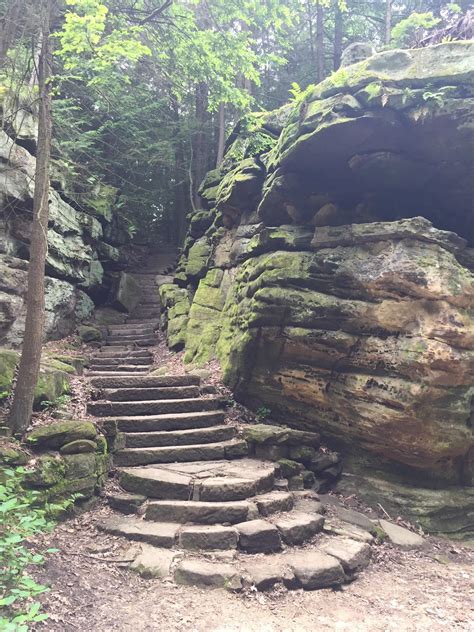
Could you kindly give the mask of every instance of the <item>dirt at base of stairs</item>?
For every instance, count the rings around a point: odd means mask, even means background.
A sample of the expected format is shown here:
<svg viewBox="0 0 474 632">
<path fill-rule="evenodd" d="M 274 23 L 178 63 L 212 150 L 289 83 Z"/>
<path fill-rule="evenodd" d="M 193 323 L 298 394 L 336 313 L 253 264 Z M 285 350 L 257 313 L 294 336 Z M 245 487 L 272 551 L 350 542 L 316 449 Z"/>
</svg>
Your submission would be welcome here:
<svg viewBox="0 0 474 632">
<path fill-rule="evenodd" d="M 376 547 L 373 563 L 355 581 L 339 590 L 324 589 L 311 592 L 278 589 L 264 594 L 249 590 L 238 593 L 176 585 L 167 579 L 143 579 L 116 562 L 124 557 L 130 544 L 98 531 L 94 525 L 109 509 L 99 506 L 93 510 L 56 527 L 55 531 L 36 544 L 41 548 L 54 547 L 60 551 L 49 556 L 45 566 L 34 571 L 36 578 L 52 587 L 42 599 L 45 610 L 51 616 L 45 623 L 36 625 L 35 629 L 50 632 L 177 632 L 317 632 L 322 631 L 373 632 L 392 631 L 403 632 L 464 630 L 474 632 L 474 606 L 472 599 L 474 588 L 474 551 L 457 543 L 431 538 L 427 550 L 406 552 L 398 550 L 386 544 Z"/>
</svg>

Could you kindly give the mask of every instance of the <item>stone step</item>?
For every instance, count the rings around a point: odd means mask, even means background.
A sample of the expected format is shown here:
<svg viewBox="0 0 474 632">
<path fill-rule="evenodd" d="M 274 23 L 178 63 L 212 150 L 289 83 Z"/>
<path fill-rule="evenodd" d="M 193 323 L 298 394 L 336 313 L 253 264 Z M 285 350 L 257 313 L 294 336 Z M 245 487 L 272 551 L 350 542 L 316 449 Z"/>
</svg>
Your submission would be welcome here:
<svg viewBox="0 0 474 632">
<path fill-rule="evenodd" d="M 154 335 L 153 337 L 135 337 L 127 340 L 127 342 L 131 343 L 135 346 L 142 347 L 151 346 L 155 346 L 157 343 L 157 339 Z M 114 346 L 118 343 L 123 342 L 123 339 L 108 336 L 105 343 L 108 347 L 109 345 Z"/>
<path fill-rule="evenodd" d="M 125 378 L 112 376 L 105 378 L 91 380 L 92 386 L 96 388 L 112 388 L 116 389 L 121 388 L 141 388 L 145 389 L 150 388 L 169 387 L 192 386 L 196 386 L 200 384 L 200 377 L 192 375 L 165 375 L 161 376 L 148 375 L 144 376 L 132 376 Z"/>
<path fill-rule="evenodd" d="M 208 428 L 182 430 L 178 431 L 144 432 L 125 433 L 125 444 L 126 448 L 158 447 L 173 446 L 181 446 L 197 444 L 214 443 L 225 441 L 233 438 L 236 434 L 236 427 L 228 425 L 222 425 Z"/>
<path fill-rule="evenodd" d="M 126 537 L 127 539 L 145 542 L 158 547 L 172 548 L 174 546 L 177 533 L 180 525 L 168 522 L 162 523 L 145 521 L 130 517 L 126 518 L 121 518 L 113 517 L 98 523 L 98 528 L 103 531 L 113 535 Z"/>
<path fill-rule="evenodd" d="M 96 366 L 101 365 L 109 366 L 116 365 L 121 365 L 125 364 L 138 366 L 139 365 L 146 366 L 150 366 L 153 362 L 153 357 L 151 356 L 136 357 L 132 356 L 128 356 L 117 357 L 106 355 L 102 357 L 98 355 L 90 359 L 91 363 Z"/>
<path fill-rule="evenodd" d="M 124 353 L 128 353 L 135 350 L 133 345 L 110 345 L 108 346 L 102 346 L 98 351 L 99 354 L 106 353 L 112 353 L 110 352 L 116 353 L 120 352 Z M 148 353 L 150 352 L 146 350 L 139 350 L 141 351 L 145 351 Z"/>
<path fill-rule="evenodd" d="M 113 341 L 118 343 L 125 342 L 138 343 L 136 342 L 151 339 L 155 339 L 153 332 L 150 331 L 149 333 L 127 333 L 129 332 L 121 333 L 117 333 L 106 336 L 109 343 Z"/>
<path fill-rule="evenodd" d="M 109 336 L 117 337 L 138 336 L 142 335 L 151 336 L 154 334 L 154 328 L 151 326 L 142 326 L 138 327 L 133 325 L 123 326 L 119 329 L 113 328 L 108 329 Z"/>
<path fill-rule="evenodd" d="M 155 330 L 160 325 L 160 321 L 159 318 L 153 317 L 155 318 L 129 318 L 126 323 L 133 324 L 147 323 L 151 325 L 152 325 Z"/>
<path fill-rule="evenodd" d="M 160 314 L 160 308 L 156 307 L 157 308 L 145 307 L 138 307 L 132 314 L 133 319 L 140 319 L 141 322 L 143 322 L 143 319 L 150 318 L 159 318 Z"/>
<path fill-rule="evenodd" d="M 170 431 L 203 428 L 215 426 L 223 423 L 225 416 L 225 412 L 218 410 L 213 411 L 209 411 L 142 416 L 120 417 L 107 417 L 102 419 L 102 426 L 106 432 L 139 432 Z"/>
<path fill-rule="evenodd" d="M 183 524 L 188 523 L 205 524 L 209 525 L 226 523 L 231 524 L 241 523 L 246 521 L 252 508 L 251 502 L 243 501 L 219 502 L 209 502 L 181 500 L 161 500 L 159 501 L 152 501 L 148 504 L 145 515 L 145 519 L 150 521 L 180 523 Z"/>
<path fill-rule="evenodd" d="M 144 329 L 154 329 L 153 323 L 148 322 L 132 323 L 128 320 L 122 324 L 110 325 L 108 327 L 109 332 L 116 332 L 125 331 L 129 329 L 143 330 Z"/>
<path fill-rule="evenodd" d="M 233 527 L 218 525 L 191 525 L 184 526 L 179 530 L 178 537 L 178 546 L 183 549 L 194 551 L 219 550 L 224 550 L 228 551 L 237 548 L 238 538 L 238 531 Z"/>
<path fill-rule="evenodd" d="M 137 372 L 132 373 L 126 370 L 120 370 L 114 369 L 116 370 L 99 370 L 87 371 L 87 377 L 107 377 L 112 375 L 114 376 L 129 377 L 127 376 L 137 375 Z"/>
<path fill-rule="evenodd" d="M 140 415 L 138 416 L 178 413 L 187 413 L 216 410 L 221 406 L 222 402 L 221 398 L 185 398 L 187 399 L 165 400 L 135 401 L 131 402 L 113 402 L 101 401 L 89 402 L 87 409 L 89 414 L 103 417 Z"/>
<path fill-rule="evenodd" d="M 93 363 L 89 365 L 89 370 L 92 372 L 98 372 L 102 373 L 113 372 L 111 373 L 119 372 L 127 374 L 132 373 L 147 373 L 149 370 L 149 366 L 138 365 L 128 364 L 105 364 L 105 365 Z"/>
<path fill-rule="evenodd" d="M 194 461 L 204 461 L 235 458 L 245 455 L 246 443 L 238 439 L 230 439 L 230 440 L 213 443 L 197 444 L 186 446 L 171 446 L 152 448 L 129 448 L 118 451 L 114 457 L 114 463 L 118 466 L 122 466 L 127 467 L 157 463 L 170 463 Z"/>
<path fill-rule="evenodd" d="M 150 400 L 173 399 L 196 398 L 200 397 L 200 390 L 199 386 L 164 386 L 166 387 L 140 388 L 123 388 L 113 389 L 107 388 L 102 391 L 101 395 L 103 399 L 111 401 L 143 401 Z"/>
<path fill-rule="evenodd" d="M 103 347 L 100 351 L 92 356 L 92 359 L 103 358 L 118 358 L 122 359 L 135 358 L 153 358 L 152 354 L 148 350 L 144 349 L 134 350 L 130 350 L 125 348 L 122 350 L 109 350 L 113 347 Z"/>
<path fill-rule="evenodd" d="M 165 464 L 142 467 L 120 468 L 118 472 L 120 484 L 127 492 L 144 494 L 151 498 L 184 500 L 189 499 L 213 502 L 244 500 L 250 498 L 255 502 L 255 511 L 260 510 L 259 499 L 265 497 L 265 493 L 273 488 L 276 467 L 273 463 L 261 462 L 246 458 L 235 461 L 214 461 Z M 271 511 L 285 511 L 292 508 L 292 494 L 279 492 L 283 496 L 287 496 L 285 506 L 274 502 Z M 265 515 L 272 513 L 269 509 Z"/>
</svg>

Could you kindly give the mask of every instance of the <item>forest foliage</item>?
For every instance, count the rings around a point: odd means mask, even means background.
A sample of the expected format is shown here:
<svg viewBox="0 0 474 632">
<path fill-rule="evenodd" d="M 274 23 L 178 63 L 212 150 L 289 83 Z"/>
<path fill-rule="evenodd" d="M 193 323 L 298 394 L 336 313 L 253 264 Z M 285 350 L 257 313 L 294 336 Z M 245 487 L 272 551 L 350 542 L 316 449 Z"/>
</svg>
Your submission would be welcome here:
<svg viewBox="0 0 474 632">
<path fill-rule="evenodd" d="M 221 155 L 224 136 L 246 111 L 276 108 L 307 87 L 338 69 L 343 48 L 356 41 L 369 41 L 380 49 L 385 46 L 417 46 L 431 29 L 450 23 L 469 8 L 467 3 L 454 4 L 436 0 L 411 0 L 401 5 L 390 0 L 210 0 L 58 0 L 54 25 L 54 160 L 63 180 L 68 183 L 67 196 L 79 207 L 100 181 L 119 189 L 117 209 L 128 217 L 133 231 L 160 227 L 167 239 L 179 241 L 185 232 L 186 214 L 200 203 L 196 191 L 206 171 L 215 166 L 217 153 Z M 34 103 L 35 97 L 29 78 L 32 70 L 31 35 L 35 28 L 35 2 L 31 0 L 1 0 L 3 41 L 11 41 L 3 65 L 2 89 L 21 93 L 24 102 Z"/>
</svg>

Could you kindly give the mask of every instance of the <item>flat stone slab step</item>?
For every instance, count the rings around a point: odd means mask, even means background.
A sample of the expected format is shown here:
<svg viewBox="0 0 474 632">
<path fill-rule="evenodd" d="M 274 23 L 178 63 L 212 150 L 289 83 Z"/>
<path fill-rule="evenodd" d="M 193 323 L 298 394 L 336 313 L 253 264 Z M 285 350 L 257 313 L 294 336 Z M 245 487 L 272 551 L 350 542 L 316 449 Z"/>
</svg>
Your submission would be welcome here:
<svg viewBox="0 0 474 632">
<path fill-rule="evenodd" d="M 153 324 L 149 322 L 143 322 L 131 323 L 129 319 L 125 323 L 113 325 L 108 325 L 108 331 L 110 332 L 121 331 L 125 331 L 130 329 L 137 330 L 150 330 L 154 329 Z M 152 322 L 158 322 L 157 320 Z"/>
<path fill-rule="evenodd" d="M 161 387 L 145 387 L 119 388 L 115 389 L 107 388 L 102 390 L 101 395 L 103 399 L 111 401 L 141 401 L 150 400 L 173 399 L 195 398 L 200 397 L 200 390 L 198 386 L 165 386 Z"/>
<path fill-rule="evenodd" d="M 103 356 L 97 355 L 91 359 L 91 363 L 95 366 L 103 365 L 105 366 L 120 365 L 149 366 L 154 363 L 151 355 L 143 356 L 121 355 L 121 356 L 113 355 L 115 356 L 107 355 Z"/>
<path fill-rule="evenodd" d="M 177 567 L 174 572 L 174 579 L 177 584 L 199 586 L 204 586 L 216 588 L 225 588 L 238 591 L 241 587 L 241 578 L 237 569 L 230 564 L 222 563 L 208 562 L 203 560 L 185 559 Z"/>
<path fill-rule="evenodd" d="M 301 544 L 307 540 L 312 538 L 315 534 L 322 531 L 325 520 L 323 516 L 316 514 L 307 514 L 300 512 L 290 512 L 290 513 L 280 517 L 273 522 L 278 530 L 284 542 L 289 545 L 296 545 Z"/>
<path fill-rule="evenodd" d="M 131 318 L 127 320 L 127 323 L 132 324 L 141 324 L 141 323 L 145 324 L 145 323 L 149 324 L 154 325 L 154 328 L 159 326 L 160 322 L 159 318 L 155 317 L 151 318 L 147 317 L 145 318 Z"/>
<path fill-rule="evenodd" d="M 268 490 L 272 488 L 274 480 L 276 466 L 272 463 L 253 460 L 245 458 L 237 461 L 203 461 L 157 465 L 153 466 L 125 468 L 119 470 L 119 481 L 121 486 L 129 492 L 144 494 L 150 498 L 183 500 L 190 499 L 204 501 L 223 501 L 242 500 Z M 291 494 L 287 494 L 290 498 L 291 503 Z M 279 504 L 275 510 L 279 510 Z"/>
<path fill-rule="evenodd" d="M 117 351 L 110 347 L 103 347 L 99 353 L 92 355 L 93 360 L 101 358 L 120 358 L 123 362 L 130 358 L 153 358 L 152 354 L 148 350 L 144 349 L 132 350 L 124 348 Z"/>
<path fill-rule="evenodd" d="M 211 443 L 182 446 L 172 446 L 153 448 L 132 448 L 121 450 L 115 454 L 114 461 L 117 466 L 133 466 L 150 464 L 155 463 L 168 463 L 236 458 L 244 454 L 244 448 L 247 449 L 247 444 L 239 439 L 232 439 L 227 441 L 223 441 L 216 443 Z M 240 454 L 235 452 L 240 448 Z"/>
<path fill-rule="evenodd" d="M 119 335 L 116 334 L 112 335 L 108 335 L 106 339 L 106 344 L 113 344 L 128 343 L 137 344 L 142 343 L 142 344 L 151 340 L 156 342 L 156 338 L 155 335 L 143 334 L 127 334 Z"/>
<path fill-rule="evenodd" d="M 214 443 L 224 441 L 231 439 L 236 435 L 236 431 L 235 427 L 228 425 L 222 425 L 208 428 L 193 429 L 173 431 L 125 433 L 125 447 L 130 448 L 154 447 L 177 446 L 182 446 L 195 444 Z"/>
<path fill-rule="evenodd" d="M 140 339 L 137 337 L 130 339 L 128 339 L 125 341 L 115 337 L 107 337 L 105 344 L 107 346 L 115 346 L 118 344 L 125 342 L 132 345 L 132 347 L 140 347 L 153 346 L 157 344 L 157 339 L 154 335 L 153 337 L 151 337 Z"/>
<path fill-rule="evenodd" d="M 174 546 L 177 533 L 180 525 L 167 522 L 163 523 L 151 522 L 129 517 L 125 518 L 119 517 L 113 517 L 98 524 L 99 529 L 113 535 L 122 536 L 130 540 L 141 541 L 160 547 L 171 548 Z"/>
<path fill-rule="evenodd" d="M 120 329 L 116 329 L 108 328 L 108 336 L 120 338 L 125 338 L 133 336 L 154 336 L 154 329 L 152 325 L 146 324 L 139 325 L 137 324 L 129 324 L 127 325 L 122 325 Z"/>
<path fill-rule="evenodd" d="M 223 423 L 225 416 L 223 411 L 217 410 L 215 411 L 209 411 L 182 413 L 151 415 L 147 416 L 113 417 L 102 418 L 102 425 L 105 432 L 112 435 L 118 432 L 139 432 L 170 431 L 211 427 Z"/>
<path fill-rule="evenodd" d="M 156 376 L 148 375 L 146 376 L 128 377 L 124 378 L 119 376 L 115 377 L 113 376 L 101 379 L 97 379 L 91 380 L 91 384 L 96 388 L 153 388 L 177 386 L 191 386 L 200 384 L 200 377 L 192 375 L 170 375 Z"/>
<path fill-rule="evenodd" d="M 183 549 L 196 551 L 209 550 L 229 550 L 237 548 L 239 536 L 237 529 L 231 527 L 219 525 L 193 525 L 180 528 L 178 536 L 178 546 Z"/>
<path fill-rule="evenodd" d="M 97 364 L 93 363 L 89 365 L 89 371 L 111 372 L 120 371 L 118 372 L 133 373 L 145 373 L 149 370 L 149 366 L 130 364 Z"/>
<path fill-rule="evenodd" d="M 164 500 L 149 502 L 145 515 L 145 519 L 151 521 L 179 523 L 183 524 L 188 523 L 207 524 L 207 525 L 227 523 L 232 524 L 245 522 L 248 518 L 252 505 L 246 501 L 220 502 L 211 502 L 176 500 L 172 501 Z"/>
<path fill-rule="evenodd" d="M 111 402 L 103 401 L 89 402 L 87 409 L 89 414 L 93 415 L 111 417 L 109 416 L 153 415 L 169 413 L 197 412 L 213 410 L 217 410 L 222 402 L 221 398 L 184 398 L 186 399 L 162 400 L 155 400 L 124 402 Z"/>
</svg>

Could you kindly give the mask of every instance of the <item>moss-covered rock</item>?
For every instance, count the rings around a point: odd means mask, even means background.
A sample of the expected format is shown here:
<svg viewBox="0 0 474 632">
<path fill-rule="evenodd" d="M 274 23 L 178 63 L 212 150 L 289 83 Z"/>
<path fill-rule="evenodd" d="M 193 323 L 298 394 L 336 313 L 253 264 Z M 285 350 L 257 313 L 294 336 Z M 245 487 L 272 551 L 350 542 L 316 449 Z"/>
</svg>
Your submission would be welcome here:
<svg viewBox="0 0 474 632">
<path fill-rule="evenodd" d="M 28 453 L 21 449 L 14 447 L 10 444 L 0 445 L 0 464 L 20 466 L 20 465 L 24 465 L 28 462 L 30 457 Z"/>
<path fill-rule="evenodd" d="M 122 324 L 125 322 L 127 317 L 124 313 L 109 307 L 103 307 L 95 310 L 94 315 L 94 322 L 98 324 L 96 325 L 103 326 Z"/>
<path fill-rule="evenodd" d="M 82 341 L 86 343 L 93 342 L 102 341 L 102 332 L 95 327 L 87 325 L 81 325 L 78 329 L 78 334 Z"/>
<path fill-rule="evenodd" d="M 113 306 L 120 310 L 130 313 L 134 310 L 140 301 L 142 294 L 140 285 L 132 275 L 121 271 L 118 281 L 113 302 Z"/>
<path fill-rule="evenodd" d="M 72 454 L 95 453 L 97 450 L 97 443 L 94 441 L 86 439 L 78 439 L 68 443 L 64 445 L 60 448 L 60 454 Z"/>
<path fill-rule="evenodd" d="M 18 354 L 17 352 L 4 349 L 0 349 L 0 402 L 10 394 L 16 365 L 18 360 Z"/>
<path fill-rule="evenodd" d="M 293 476 L 299 475 L 302 469 L 301 464 L 293 460 L 289 459 L 281 459 L 277 461 L 280 468 L 280 473 L 283 478 L 289 478 Z"/>
<path fill-rule="evenodd" d="M 59 483 L 64 479 L 66 471 L 66 466 L 64 460 L 58 455 L 45 454 L 40 456 L 34 463 L 33 468 L 28 470 L 25 474 L 25 485 L 32 487 L 37 487 L 41 488 L 46 487 L 50 487 Z"/>
<path fill-rule="evenodd" d="M 69 393 L 70 391 L 69 375 L 72 371 L 65 371 L 55 368 L 43 368 L 40 372 L 35 391 L 34 402 L 34 410 L 40 409 L 43 402 L 50 402 L 54 404 L 58 398 Z"/>
<path fill-rule="evenodd" d="M 57 449 L 74 441 L 83 439 L 93 441 L 97 433 L 95 427 L 91 422 L 81 421 L 63 421 L 44 426 L 38 427 L 29 433 L 25 439 L 26 444 L 36 449 Z"/>
<path fill-rule="evenodd" d="M 193 244 L 188 253 L 185 268 L 185 273 L 188 278 L 197 279 L 205 276 L 206 271 L 210 258 L 212 250 L 211 245 L 208 239 L 204 237 L 202 237 Z"/>
</svg>

